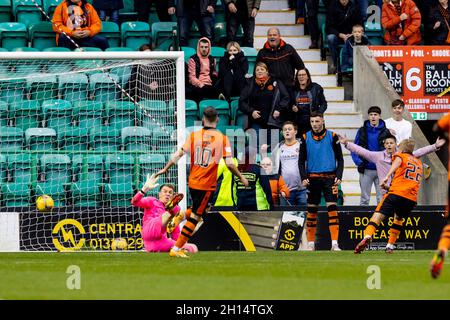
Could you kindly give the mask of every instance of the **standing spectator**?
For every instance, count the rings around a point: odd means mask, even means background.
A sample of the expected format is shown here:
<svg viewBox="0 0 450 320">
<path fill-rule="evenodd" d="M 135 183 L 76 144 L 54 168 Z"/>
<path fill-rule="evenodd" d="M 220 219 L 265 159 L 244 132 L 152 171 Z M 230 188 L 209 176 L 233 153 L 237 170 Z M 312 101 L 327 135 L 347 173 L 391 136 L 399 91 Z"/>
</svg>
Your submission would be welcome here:
<svg viewBox="0 0 450 320">
<path fill-rule="evenodd" d="M 164 22 L 170 22 L 171 20 L 170 14 L 171 14 L 168 6 L 168 2 L 164 0 L 135 0 L 135 6 L 138 6 L 134 9 L 138 12 L 138 21 L 149 23 L 150 10 L 153 3 L 155 6 L 159 21 Z"/>
<path fill-rule="evenodd" d="M 370 45 L 368 38 L 364 34 L 364 29 L 361 25 L 357 24 L 352 27 L 352 34 L 345 42 L 342 54 L 342 61 L 341 72 L 345 72 L 353 68 L 353 48 L 356 46 L 365 46 Z"/>
<path fill-rule="evenodd" d="M 310 120 L 310 116 L 312 112 L 318 112 L 322 114 L 327 110 L 327 102 L 325 98 L 323 88 L 318 84 L 311 81 L 311 76 L 309 71 L 306 67 L 298 70 L 296 75 L 294 93 L 291 103 L 292 119 L 296 124 L 298 129 L 297 137 L 301 137 L 305 133 L 311 129 Z"/>
<path fill-rule="evenodd" d="M 326 17 L 326 31 L 328 44 L 332 58 L 332 65 L 330 69 L 331 73 L 336 73 L 337 60 L 339 57 L 339 45 L 344 45 L 345 41 L 352 35 L 352 27 L 357 24 L 362 24 L 358 8 L 352 0 L 336 0 L 331 4 Z"/>
<path fill-rule="evenodd" d="M 100 19 L 102 21 L 106 21 L 106 17 L 109 17 L 109 21 L 113 22 L 119 25 L 119 10 L 123 8 L 124 8 L 123 0 L 93 0 L 92 4 L 97 11 Z"/>
<path fill-rule="evenodd" d="M 338 141 L 338 136 L 333 132 L 325 129 L 323 115 L 314 111 L 311 115 L 311 124 L 312 130 L 303 135 L 300 147 L 300 159 L 299 164 L 300 170 L 300 174 L 303 180 L 303 185 L 308 188 L 308 201 L 306 226 L 306 230 L 309 250 L 315 250 L 315 237 L 316 233 L 318 205 L 320 204 L 322 191 L 324 193 L 328 214 L 328 223 L 332 241 L 331 250 L 336 251 L 341 251 L 338 244 L 339 226 L 339 220 L 337 211 L 338 189 L 342 179 L 344 163 L 341 146 Z"/>
<path fill-rule="evenodd" d="M 292 46 L 284 42 L 281 38 L 280 32 L 278 28 L 270 28 L 268 31 L 268 39 L 261 50 L 258 53 L 257 58 L 257 62 L 264 62 L 269 68 L 271 75 L 283 82 L 290 94 L 292 94 L 294 83 L 294 78 L 295 70 L 302 69 L 304 68 L 304 64 L 297 52 Z"/>
<path fill-rule="evenodd" d="M 258 12 L 260 6 L 261 0 L 224 0 L 225 4 L 227 8 L 226 12 L 227 20 L 227 41 L 236 41 L 236 36 L 240 25 L 242 25 L 244 36 L 242 46 L 247 47 L 253 47 L 254 36 L 255 22 L 255 18 Z"/>
<path fill-rule="evenodd" d="M 273 171 L 273 165 L 272 161 L 270 157 L 266 157 L 261 160 L 261 166 L 264 170 L 269 180 L 272 193 L 272 197 L 274 205 L 276 206 L 280 205 L 280 194 L 283 199 L 288 198 L 290 194 L 289 189 L 286 184 L 283 178 L 280 174 Z"/>
<path fill-rule="evenodd" d="M 405 105 L 403 101 L 399 99 L 397 99 L 392 102 L 392 111 L 393 117 L 386 119 L 385 121 L 386 127 L 390 130 L 391 134 L 395 136 L 397 143 L 399 143 L 403 140 L 408 139 L 412 137 L 412 124 L 408 121 L 403 118 L 403 114 L 405 110 Z"/>
<path fill-rule="evenodd" d="M 311 39 L 311 44 L 308 49 L 317 49 L 319 48 L 319 44 L 320 33 L 321 33 L 318 21 L 319 1 L 320 0 L 306 0 L 307 16 L 307 25 Z"/>
<path fill-rule="evenodd" d="M 240 45 L 236 42 L 232 41 L 227 44 L 226 50 L 227 50 L 224 56 L 220 58 L 219 65 L 219 91 L 224 94 L 225 99 L 229 101 L 231 96 L 239 96 L 246 83 L 245 75 L 248 73 L 248 61 L 241 49 Z"/>
<path fill-rule="evenodd" d="M 244 158 L 239 161 L 238 169 L 248 182 L 248 186 L 245 186 L 240 180 L 233 177 L 234 185 L 236 189 L 237 203 L 237 208 L 242 211 L 269 210 L 273 210 L 273 206 L 272 194 L 268 177 L 260 166 L 256 164 L 256 149 L 247 147 L 243 156 Z"/>
<path fill-rule="evenodd" d="M 244 114 L 248 115 L 249 121 L 249 128 L 254 129 L 257 137 L 257 146 L 271 141 L 271 129 L 277 129 L 281 127 L 282 119 L 282 113 L 285 113 L 288 107 L 290 97 L 282 82 L 269 75 L 269 70 L 266 64 L 262 62 L 258 62 L 255 67 L 255 74 L 253 78 L 248 79 L 247 84 L 242 91 L 239 101 L 239 108 Z M 267 135 L 260 131 L 261 129 L 268 130 Z M 259 140 L 263 137 L 263 141 Z"/>
<path fill-rule="evenodd" d="M 421 35 L 420 31 L 421 21 L 421 14 L 415 3 L 411 0 L 393 0 L 384 3 L 382 9 L 382 26 L 386 31 L 384 37 L 386 44 L 391 45 L 415 45 L 421 43 Z"/>
<path fill-rule="evenodd" d="M 79 47 L 97 47 L 103 50 L 109 49 L 109 44 L 106 38 L 97 35 L 101 30 L 102 25 L 99 17 L 93 6 L 85 0 L 65 0 L 56 7 L 53 17 L 52 22 L 53 29 L 56 33 L 56 42 L 59 47 L 66 47 L 72 50 L 76 48 L 76 45 L 67 37 L 70 37 Z"/>
<path fill-rule="evenodd" d="M 211 98 L 217 98 L 217 94 L 216 84 L 218 76 L 216 70 L 216 59 L 210 55 L 211 48 L 211 44 L 208 38 L 205 37 L 198 40 L 197 53 L 191 56 L 188 62 L 188 75 L 189 83 L 186 89 L 186 95 L 188 98 L 198 102 L 204 99 Z"/>
<path fill-rule="evenodd" d="M 169 14 L 177 14 L 180 40 L 180 46 L 188 46 L 189 34 L 193 21 L 195 21 L 199 29 L 201 36 L 208 38 L 211 42 L 213 41 L 214 23 L 214 15 L 216 3 L 216 0 L 178 0 L 175 7 L 175 0 L 168 0 Z"/>
<path fill-rule="evenodd" d="M 368 109 L 368 115 L 369 119 L 365 121 L 363 126 L 358 130 L 354 142 L 358 145 L 370 151 L 380 151 L 384 150 L 384 140 L 391 135 L 388 129 L 386 128 L 385 123 L 380 117 L 381 113 L 381 109 L 377 106 L 373 106 Z M 373 163 L 363 159 L 355 153 L 350 153 L 355 164 L 358 168 L 360 175 L 359 179 L 361 191 L 360 205 L 363 206 L 369 205 L 372 186 L 374 184 L 376 191 L 377 204 L 381 199 L 381 193 L 378 176 L 376 170 L 376 165 Z"/>
<path fill-rule="evenodd" d="M 448 0 L 439 0 L 439 3 L 431 9 L 427 23 L 426 28 L 427 33 L 428 31 L 429 44 L 434 45 L 446 45 L 450 44 L 450 12 L 448 4 Z"/>
</svg>

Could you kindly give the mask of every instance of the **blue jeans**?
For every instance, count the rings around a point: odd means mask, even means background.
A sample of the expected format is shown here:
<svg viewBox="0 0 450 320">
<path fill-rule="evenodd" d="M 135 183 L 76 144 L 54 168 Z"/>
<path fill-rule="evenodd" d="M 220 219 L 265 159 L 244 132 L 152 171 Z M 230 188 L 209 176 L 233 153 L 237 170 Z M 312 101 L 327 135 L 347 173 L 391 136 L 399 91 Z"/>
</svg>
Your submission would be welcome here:
<svg viewBox="0 0 450 320">
<path fill-rule="evenodd" d="M 96 36 L 79 39 L 71 38 L 81 47 L 95 47 L 99 48 L 103 51 L 110 47 L 107 39 L 104 37 L 96 35 Z M 72 50 L 76 48 L 76 47 L 64 34 L 60 34 L 58 42 L 58 46 L 60 47 L 64 47 L 68 48 Z"/>
<path fill-rule="evenodd" d="M 328 45 L 331 53 L 332 59 L 334 66 L 337 66 L 337 60 L 339 57 L 339 45 L 340 45 L 344 44 L 343 40 L 334 34 L 329 34 L 327 35 Z"/>
<path fill-rule="evenodd" d="M 302 205 L 306 206 L 307 204 L 307 189 L 302 189 L 304 190 L 294 190 L 290 191 L 290 194 L 288 198 L 289 204 L 282 196 L 280 199 L 280 205 L 285 206 L 293 205 L 291 206 L 297 205 L 301 206 Z"/>
<path fill-rule="evenodd" d="M 178 22 L 180 38 L 180 46 L 188 46 L 189 34 L 190 29 L 192 25 L 193 21 L 195 21 L 199 29 L 201 37 L 206 37 L 210 40 L 213 46 L 213 35 L 215 19 L 212 15 L 204 16 L 201 17 L 197 15 L 192 15 L 189 13 L 185 13 L 184 16 L 178 17 Z"/>
<path fill-rule="evenodd" d="M 108 16 L 110 17 L 109 21 L 119 24 L 119 10 L 99 10 L 98 13 L 99 17 L 101 21 L 105 21 L 106 20 L 106 16 Z"/>
</svg>

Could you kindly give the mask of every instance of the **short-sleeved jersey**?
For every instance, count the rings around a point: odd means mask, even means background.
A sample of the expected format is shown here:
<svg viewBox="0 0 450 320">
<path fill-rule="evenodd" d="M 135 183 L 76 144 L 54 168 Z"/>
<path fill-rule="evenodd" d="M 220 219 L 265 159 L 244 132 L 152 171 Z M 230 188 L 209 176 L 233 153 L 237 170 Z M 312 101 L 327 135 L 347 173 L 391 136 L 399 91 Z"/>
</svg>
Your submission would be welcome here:
<svg viewBox="0 0 450 320">
<path fill-rule="evenodd" d="M 217 172 L 219 163 L 221 158 L 226 158 L 232 156 L 230 143 L 227 137 L 217 130 L 213 128 L 201 128 L 203 129 L 191 133 L 182 148 L 184 152 L 190 154 L 190 163 L 191 167 L 188 182 L 189 188 L 200 190 L 215 190 L 217 181 Z"/>
<path fill-rule="evenodd" d="M 421 180 L 423 176 L 423 169 L 422 162 L 417 158 L 412 155 L 405 153 L 396 153 L 393 157 L 393 162 L 398 156 L 402 161 L 400 166 L 395 172 L 388 193 L 397 195 L 411 200 L 417 202 L 418 193 Z"/>
<path fill-rule="evenodd" d="M 448 113 L 440 119 L 438 120 L 437 124 L 439 128 L 442 132 L 448 132 L 450 138 L 450 112 Z M 450 162 L 449 160 L 448 167 L 448 180 L 450 183 Z M 449 149 L 449 157 L 450 155 L 450 147 Z"/>
</svg>

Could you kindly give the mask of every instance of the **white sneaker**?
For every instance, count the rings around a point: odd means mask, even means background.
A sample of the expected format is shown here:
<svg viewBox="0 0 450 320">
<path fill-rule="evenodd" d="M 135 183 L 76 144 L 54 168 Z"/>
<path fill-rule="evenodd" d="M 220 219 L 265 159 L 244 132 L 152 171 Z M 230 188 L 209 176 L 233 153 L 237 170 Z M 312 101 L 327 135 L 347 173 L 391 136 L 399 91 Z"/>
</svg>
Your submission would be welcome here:
<svg viewBox="0 0 450 320">
<path fill-rule="evenodd" d="M 331 251 L 342 251 L 339 247 L 337 243 L 333 244 L 332 243 Z"/>
<path fill-rule="evenodd" d="M 315 251 L 315 246 L 314 242 L 308 242 L 307 246 L 306 251 Z"/>
</svg>

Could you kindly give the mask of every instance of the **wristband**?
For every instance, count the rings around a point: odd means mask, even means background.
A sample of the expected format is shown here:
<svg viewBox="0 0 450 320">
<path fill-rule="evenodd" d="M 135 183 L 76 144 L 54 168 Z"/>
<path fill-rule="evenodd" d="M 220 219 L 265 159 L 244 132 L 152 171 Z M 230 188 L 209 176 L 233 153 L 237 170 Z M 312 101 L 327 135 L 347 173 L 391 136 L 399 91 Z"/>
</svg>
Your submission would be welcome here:
<svg viewBox="0 0 450 320">
<path fill-rule="evenodd" d="M 141 194 L 145 196 L 146 192 L 142 191 L 144 190 L 142 189 L 140 190 Z"/>
</svg>

